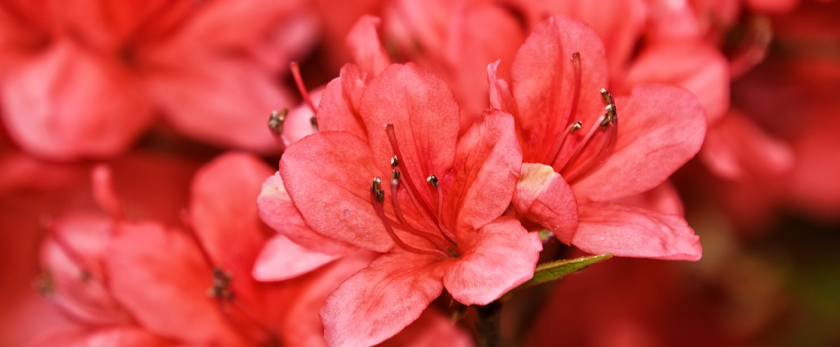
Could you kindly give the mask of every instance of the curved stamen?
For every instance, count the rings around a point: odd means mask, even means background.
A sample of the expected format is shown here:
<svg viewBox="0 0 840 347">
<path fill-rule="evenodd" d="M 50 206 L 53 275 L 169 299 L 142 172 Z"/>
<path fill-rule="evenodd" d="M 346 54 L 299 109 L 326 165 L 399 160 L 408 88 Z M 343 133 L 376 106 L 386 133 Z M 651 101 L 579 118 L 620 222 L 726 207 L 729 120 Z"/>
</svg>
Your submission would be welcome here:
<svg viewBox="0 0 840 347">
<path fill-rule="evenodd" d="M 438 197 L 438 211 L 443 211 L 443 195 L 439 183 L 439 181 L 436 176 L 433 174 L 427 178 L 427 182 L 433 187 Z M 457 244 L 454 239 L 454 235 L 449 235 L 445 229 L 446 228 L 439 228 L 441 235 L 453 246 L 457 249 Z"/>
<path fill-rule="evenodd" d="M 570 133 L 576 132 L 582 128 L 582 121 L 577 121 L 568 127 L 564 132 L 561 138 L 560 143 L 551 159 L 548 163 L 552 165 L 556 162 L 564 144 L 566 139 Z"/>
<path fill-rule="evenodd" d="M 400 207 L 397 194 L 400 182 L 400 171 L 396 170 L 392 170 L 391 188 L 392 194 L 391 194 L 394 211 L 401 223 L 402 229 L 425 239 L 434 245 L 442 251 L 443 251 L 445 247 L 441 246 L 446 244 L 446 240 L 442 239 L 437 235 L 423 231 L 418 230 L 412 227 L 404 216 Z"/>
<path fill-rule="evenodd" d="M 599 167 L 614 150 L 617 140 L 617 134 L 618 120 L 616 108 L 612 95 L 605 89 L 601 89 L 600 93 L 604 101 L 608 104 L 605 108 L 607 112 L 598 119 L 595 126 L 593 126 L 570 158 L 566 163 L 561 171 L 571 169 L 573 162 L 577 159 L 596 132 L 599 127 L 606 132 L 605 136 L 600 146 L 589 159 L 582 164 L 573 173 L 565 172 L 563 175 L 567 182 L 571 183 Z"/>
<path fill-rule="evenodd" d="M 377 214 L 380 218 L 387 232 L 393 241 L 400 247 L 409 252 L 426 254 L 441 255 L 447 257 L 445 253 L 439 250 L 432 250 L 416 248 L 407 244 L 398 237 L 388 221 L 388 219 L 384 211 L 382 203 L 384 200 L 384 191 L 377 189 L 381 184 L 381 179 L 377 177 L 374 181 L 370 188 L 371 200 L 376 210 Z"/>
<path fill-rule="evenodd" d="M 433 221 L 435 225 L 439 225 L 439 221 L 437 217 L 431 209 L 421 197 L 418 189 L 414 185 L 409 170 L 405 166 L 405 162 L 397 142 L 393 124 L 386 124 L 386 132 L 388 136 L 390 144 L 395 155 L 395 159 L 392 159 L 392 167 L 400 167 L 402 173 L 406 178 L 409 195 L 415 204 L 419 205 Z"/>
<path fill-rule="evenodd" d="M 296 62 L 290 62 L 290 69 L 294 78 L 296 85 L 299 90 L 304 101 L 313 113 L 316 113 L 317 109 L 312 101 L 310 96 L 303 82 L 299 69 L 299 64 Z"/>
</svg>

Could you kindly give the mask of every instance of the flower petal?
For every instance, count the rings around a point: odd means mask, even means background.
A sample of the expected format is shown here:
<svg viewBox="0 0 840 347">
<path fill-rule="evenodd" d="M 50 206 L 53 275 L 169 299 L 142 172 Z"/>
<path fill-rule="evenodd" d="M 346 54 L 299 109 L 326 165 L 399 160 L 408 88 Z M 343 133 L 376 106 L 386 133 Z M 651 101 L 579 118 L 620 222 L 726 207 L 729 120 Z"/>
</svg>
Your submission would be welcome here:
<svg viewBox="0 0 840 347">
<path fill-rule="evenodd" d="M 431 347 L 440 346 L 444 340 L 447 347 L 470 347 L 474 346 L 474 342 L 468 333 L 454 324 L 442 313 L 438 310 L 430 307 L 424 311 L 422 315 L 413 323 L 408 326 L 397 335 L 379 345 L 381 347 Z"/>
<path fill-rule="evenodd" d="M 617 98 L 616 103 L 619 122 L 617 139 L 614 151 L 601 167 L 571 185 L 578 199 L 604 201 L 628 196 L 649 190 L 665 181 L 669 176 L 697 153 L 702 145 L 706 130 L 706 121 L 703 109 L 692 94 L 684 89 L 663 85 L 640 85 L 635 87 L 630 98 Z"/>
<path fill-rule="evenodd" d="M 459 240 L 463 253 L 461 257 L 453 260 L 445 266 L 444 284 L 455 300 L 467 305 L 485 305 L 497 299 L 510 290 L 532 278 L 542 246 L 538 233 L 530 233 L 515 219 L 508 217 L 502 217 L 494 222 L 485 226 L 471 237 L 465 240 Z"/>
<path fill-rule="evenodd" d="M 391 170 L 390 161 L 394 154 L 385 130 L 387 124 L 393 124 L 396 136 L 403 159 L 403 163 L 414 180 L 422 180 L 433 174 L 441 176 L 451 168 L 455 155 L 457 138 L 460 125 L 459 110 L 453 94 L 443 80 L 413 64 L 401 65 L 394 64 L 375 77 L 366 90 L 361 101 L 361 114 L 366 126 L 374 162 L 383 175 L 390 175 Z M 431 189 L 418 187 L 424 201 L 435 201 Z"/>
<path fill-rule="evenodd" d="M 386 252 L 394 245 L 375 210 L 370 198 L 370 187 L 373 177 L 381 176 L 374 165 L 369 147 L 354 135 L 342 132 L 319 132 L 291 145 L 284 154 L 280 162 L 280 174 L 290 197 L 308 225 L 317 232 L 330 238 L 375 251 Z"/>
<path fill-rule="evenodd" d="M 246 300 L 256 300 L 257 295 L 254 281 L 250 275 L 258 254 L 271 233 L 258 217 L 256 202 L 264 178 L 271 175 L 272 169 L 252 155 L 241 153 L 227 153 L 216 158 L 201 168 L 195 175 L 190 188 L 191 195 L 188 221 L 203 249 L 210 258 L 214 266 L 233 274 L 232 287 L 240 297 L 246 297 Z"/>
<path fill-rule="evenodd" d="M 366 268 L 355 274 L 346 281 L 327 298 L 321 311 L 321 315 L 324 326 L 325 339 L 330 346 L 370 346 L 381 342 L 395 335 L 418 318 L 432 300 L 438 297 L 443 289 L 442 277 L 443 271 L 439 264 L 440 258 L 436 256 L 402 252 L 397 251 L 380 256 Z"/>
<path fill-rule="evenodd" d="M 575 196 L 572 190 L 562 177 L 550 166 L 539 164 L 523 163 L 522 168 L 522 173 L 514 194 L 513 205 L 521 216 L 538 223 L 542 226 L 552 231 L 560 241 L 566 244 L 570 244 L 578 223 L 578 210 Z"/>
<path fill-rule="evenodd" d="M 544 21 L 538 26 L 518 52 L 512 67 L 512 92 L 518 106 L 519 116 L 517 120 L 520 127 L 524 158 L 526 162 L 549 163 L 570 120 L 580 120 L 587 124 L 603 113 L 604 105 L 599 93 L 600 89 L 608 86 L 608 69 L 603 45 L 594 30 L 580 21 L 564 16 L 557 16 Z M 572 56 L 575 52 L 580 52 L 581 76 L 580 96 L 576 113 L 570 117 L 571 108 L 575 94 L 575 73 Z"/>
<path fill-rule="evenodd" d="M 468 229 L 476 230 L 498 218 L 509 206 L 516 183 L 519 179 L 522 156 L 515 132 L 513 117 L 502 111 L 495 110 L 484 113 L 482 122 L 474 124 L 459 140 L 455 161 L 453 182 L 443 182 L 452 188 L 446 194 L 442 214 L 445 221 L 456 230 Z"/>
<path fill-rule="evenodd" d="M 633 206 L 606 202 L 594 202 L 579 205 L 580 223 L 572 243 L 582 250 L 592 254 L 611 253 L 616 256 L 649 258 L 673 260 L 699 260 L 702 255 L 702 248 L 698 238 L 683 218 Z"/>
<path fill-rule="evenodd" d="M 298 245 L 281 235 L 276 235 L 267 242 L 261 252 L 257 259 L 252 273 L 254 278 L 259 281 L 282 281 L 308 273 L 341 257 L 341 255 L 318 253 Z"/>
<path fill-rule="evenodd" d="M 354 246 L 329 238 L 318 233 L 308 226 L 286 190 L 279 172 L 277 172 L 263 183 L 262 190 L 257 200 L 258 211 L 262 221 L 294 243 L 310 250 L 321 253 L 339 255 L 348 253 L 356 249 Z"/>
<path fill-rule="evenodd" d="M 173 70 L 165 74 L 152 75 L 147 80 L 147 84 L 158 103 L 163 107 L 168 119 L 175 128 L 191 137 L 218 145 L 267 152 L 274 151 L 278 145 L 266 125 L 270 111 L 284 107 L 293 107 L 295 104 L 289 95 L 275 83 L 271 75 L 257 64 L 238 60 L 191 52 L 182 54 L 176 51 L 163 51 L 158 54 L 171 60 L 173 55 L 180 58 L 174 61 L 162 61 Z"/>
<path fill-rule="evenodd" d="M 174 346 L 142 329 L 131 327 L 114 327 L 112 328 L 107 328 L 84 331 L 66 331 L 54 333 L 30 343 L 25 346 L 29 347 L 104 347 L 113 346 L 136 347 L 159 347 Z"/>
<path fill-rule="evenodd" d="M 629 92 L 631 86 L 641 83 L 659 83 L 675 85 L 685 88 L 694 93 L 705 110 L 710 124 L 724 116 L 729 107 L 729 90 L 730 76 L 728 62 L 718 49 L 709 45 L 691 42 L 679 43 L 669 42 L 665 44 L 652 45 L 645 48 L 634 61 L 625 78 L 624 84 Z"/>
<path fill-rule="evenodd" d="M 137 83 L 124 71 L 105 60 L 89 54 L 73 44 L 61 42 L 28 64 L 9 72 L 5 77 L 2 90 L 4 112 L 3 119 L 11 137 L 25 150 L 36 155 L 61 160 L 72 160 L 84 157 L 110 157 L 125 151 L 135 139 L 153 120 L 153 114 L 145 96 Z"/>
<path fill-rule="evenodd" d="M 369 15 L 365 15 L 358 19 L 347 35 L 347 45 L 353 57 L 354 62 L 366 73 L 370 76 L 375 76 L 382 72 L 391 62 L 390 58 L 379 40 L 377 33 L 377 29 L 381 19 Z"/>
<path fill-rule="evenodd" d="M 368 139 L 365 126 L 359 115 L 360 98 L 367 86 L 366 80 L 373 77 L 368 77 L 355 64 L 347 64 L 342 67 L 339 78 L 334 79 L 325 87 L 316 115 L 320 131 L 339 131 L 350 132 L 366 142 Z"/>
<path fill-rule="evenodd" d="M 113 242 L 105 259 L 105 266 L 108 271 L 109 285 L 113 296 L 130 312 L 140 325 L 157 335 L 196 344 L 211 344 L 234 345 L 242 342 L 229 325 L 212 298 L 207 296 L 207 289 L 212 286 L 212 271 L 194 242 L 177 230 L 167 230 L 156 224 L 146 223 L 142 224 L 123 224 L 118 230 L 118 236 Z"/>
<path fill-rule="evenodd" d="M 754 123 L 736 112 L 730 112 L 727 116 L 709 128 L 706 140 L 700 153 L 700 158 L 713 174 L 723 178 L 734 180 L 761 175 L 777 175 L 792 169 L 794 164 L 794 156 L 793 149 L 784 142 L 765 133 Z"/>
</svg>

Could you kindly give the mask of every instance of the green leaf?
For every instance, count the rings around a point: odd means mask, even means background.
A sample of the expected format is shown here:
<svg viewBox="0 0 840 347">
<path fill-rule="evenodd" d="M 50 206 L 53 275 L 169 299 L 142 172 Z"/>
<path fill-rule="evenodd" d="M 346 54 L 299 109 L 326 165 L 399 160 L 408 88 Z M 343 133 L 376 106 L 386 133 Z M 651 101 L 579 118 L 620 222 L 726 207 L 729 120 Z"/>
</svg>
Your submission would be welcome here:
<svg viewBox="0 0 840 347">
<path fill-rule="evenodd" d="M 554 280 L 560 279 L 570 274 L 582 271 L 590 265 L 612 258 L 612 254 L 604 254 L 567 260 L 560 260 L 548 263 L 540 264 L 536 267 L 534 275 L 532 279 L 520 285 L 503 296 L 502 301 L 509 299 L 513 292 L 526 288 Z"/>
<path fill-rule="evenodd" d="M 592 264 L 603 261 L 612 257 L 612 253 L 594 256 L 584 257 L 568 260 L 562 260 L 538 265 L 535 270 L 534 277 L 530 280 L 521 286 L 531 286 L 559 279 L 564 277 L 569 274 L 578 272 L 583 270 Z"/>
</svg>

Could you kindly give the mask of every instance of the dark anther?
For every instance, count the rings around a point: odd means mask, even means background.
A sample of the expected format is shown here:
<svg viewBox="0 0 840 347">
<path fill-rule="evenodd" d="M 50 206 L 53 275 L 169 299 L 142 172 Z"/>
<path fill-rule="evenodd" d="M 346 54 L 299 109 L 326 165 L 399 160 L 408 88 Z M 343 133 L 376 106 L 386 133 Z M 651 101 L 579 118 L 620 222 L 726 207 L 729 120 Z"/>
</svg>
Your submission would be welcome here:
<svg viewBox="0 0 840 347">
<path fill-rule="evenodd" d="M 580 121 L 574 122 L 570 129 L 570 132 L 574 132 L 580 130 L 582 127 L 582 122 Z"/>
<path fill-rule="evenodd" d="M 399 166 L 399 162 L 396 156 L 393 156 L 390 161 L 390 165 L 395 168 L 395 167 Z"/>
<path fill-rule="evenodd" d="M 310 118 L 310 123 L 311 125 L 316 131 L 319 130 L 317 119 L 314 115 L 313 117 Z"/>
<path fill-rule="evenodd" d="M 380 190 L 381 190 L 381 180 L 379 177 L 375 177 L 373 181 L 372 186 L 374 191 L 377 192 Z"/>
<path fill-rule="evenodd" d="M 382 190 L 378 190 L 376 193 L 377 201 L 378 199 L 379 203 L 384 203 L 385 196 L 384 195 L 385 192 Z"/>
<path fill-rule="evenodd" d="M 232 290 L 231 292 L 230 283 L 232 278 L 232 274 L 224 271 L 218 268 L 213 268 L 213 285 L 208 289 L 207 294 L 209 296 L 220 300 L 229 301 L 233 300 L 234 296 Z"/>
<path fill-rule="evenodd" d="M 438 180 L 434 174 L 432 174 L 427 178 L 427 182 L 429 182 L 432 186 L 434 188 L 438 188 Z"/>
<path fill-rule="evenodd" d="M 392 170 L 392 174 L 391 177 L 392 181 L 397 180 L 395 181 L 399 181 L 400 177 L 400 172 L 397 170 Z"/>
<path fill-rule="evenodd" d="M 288 109 L 285 108 L 280 111 L 273 111 L 270 116 L 268 123 L 269 129 L 276 135 L 282 134 L 283 130 L 283 125 L 286 117 L 288 113 Z"/>
</svg>

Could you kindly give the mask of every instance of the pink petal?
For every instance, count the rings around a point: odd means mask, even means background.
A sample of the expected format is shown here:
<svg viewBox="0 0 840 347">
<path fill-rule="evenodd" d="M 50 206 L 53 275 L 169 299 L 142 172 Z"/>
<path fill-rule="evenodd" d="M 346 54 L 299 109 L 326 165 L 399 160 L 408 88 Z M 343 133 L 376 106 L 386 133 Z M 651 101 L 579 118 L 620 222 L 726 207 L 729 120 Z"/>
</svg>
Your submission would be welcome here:
<svg viewBox="0 0 840 347">
<path fill-rule="evenodd" d="M 522 0 L 530 15 L 531 21 L 541 21 L 548 14 L 556 15 L 563 14 L 580 20 L 591 26 L 598 34 L 603 41 L 605 47 L 610 69 L 614 74 L 622 71 L 634 50 L 647 22 L 647 10 L 648 4 L 643 0 L 599 0 L 577 1 L 556 1 Z"/>
<path fill-rule="evenodd" d="M 367 86 L 366 79 L 374 77 L 365 75 L 356 65 L 346 64 L 341 70 L 341 76 L 330 82 L 324 90 L 316 115 L 320 131 L 339 131 L 350 132 L 366 142 L 368 138 L 365 127 L 358 113 L 361 96 Z"/>
<path fill-rule="evenodd" d="M 166 230 L 161 226 L 153 224 L 126 224 L 121 226 L 118 237 L 112 243 L 105 263 L 109 277 L 109 286 L 115 298 L 132 314 L 139 324 L 155 334 L 163 337 L 196 344 L 219 344 L 232 345 L 242 341 L 230 327 L 213 299 L 207 296 L 207 289 L 212 286 L 212 271 L 194 242 L 179 230 Z"/>
<path fill-rule="evenodd" d="M 578 223 L 578 210 L 574 193 L 562 177 L 550 166 L 539 164 L 523 163 L 522 168 L 522 174 L 517 184 L 512 203 L 519 214 L 523 217 L 536 222 L 553 232 L 562 243 L 570 244 Z"/>
<path fill-rule="evenodd" d="M 355 250 L 354 246 L 329 238 L 318 233 L 308 226 L 286 190 L 279 172 L 277 172 L 263 183 L 262 191 L 257 199 L 257 206 L 261 220 L 282 235 L 288 238 L 292 242 L 310 250 L 320 253 L 339 255 L 348 253 Z"/>
<path fill-rule="evenodd" d="M 368 15 L 359 18 L 348 34 L 346 39 L 348 47 L 353 57 L 353 61 L 366 73 L 371 76 L 378 75 L 392 62 L 381 43 L 377 34 L 377 29 L 381 19 Z"/>
<path fill-rule="evenodd" d="M 400 333 L 379 345 L 381 347 L 431 347 L 440 346 L 441 342 L 445 341 L 446 346 L 457 347 L 470 347 L 474 346 L 474 342 L 469 334 L 450 321 L 445 315 L 434 308 L 428 308 L 423 313 L 416 321 L 408 326 Z"/>
<path fill-rule="evenodd" d="M 455 177 L 446 196 L 441 217 L 457 230 L 465 229 L 476 230 L 498 218 L 509 206 L 516 183 L 519 179 L 522 156 L 516 136 L 513 117 L 502 111 L 495 110 L 485 112 L 482 122 L 474 124 L 460 139 L 453 169 Z"/>
<path fill-rule="evenodd" d="M 309 106 L 306 102 L 302 102 L 295 107 L 290 109 L 283 124 L 283 134 L 287 142 L 286 145 L 296 142 L 302 138 L 318 131 L 317 127 L 313 126 L 312 119 L 315 115 Z M 323 94 L 323 88 L 319 88 L 309 93 L 311 101 L 318 107 Z"/>
<path fill-rule="evenodd" d="M 90 331 L 65 331 L 52 334 L 25 345 L 28 347 L 108 347 L 112 346 L 131 347 L 164 347 L 173 345 L 139 328 L 127 327 L 116 327 L 110 328 L 98 329 Z"/>
<path fill-rule="evenodd" d="M 221 146 L 241 148 L 264 152 L 274 151 L 277 145 L 266 124 L 271 110 L 294 106 L 292 99 L 275 81 L 271 74 L 257 64 L 242 60 L 229 59 L 199 52 L 163 51 L 157 54 L 164 57 L 179 56 L 178 60 L 160 62 L 172 70 L 149 76 L 147 84 L 157 102 L 164 110 L 168 119 L 176 129 L 194 138 Z"/>
<path fill-rule="evenodd" d="M 403 65 L 395 65 L 389 67 L 371 81 L 361 100 L 361 114 L 366 126 L 374 161 L 380 172 L 391 174 L 390 159 L 395 156 L 385 131 L 386 124 L 393 124 L 398 142 L 404 159 L 404 164 L 412 178 L 420 181 L 433 174 L 441 176 L 451 168 L 455 155 L 456 143 L 460 125 L 458 106 L 450 89 L 441 79 L 413 64 Z M 434 201 L 431 189 L 420 189 L 420 194 L 425 201 Z"/>
<path fill-rule="evenodd" d="M 71 160 L 83 157 L 109 157 L 125 151 L 154 118 L 145 95 L 130 75 L 119 67 L 86 52 L 70 43 L 60 42 L 29 63 L 8 73 L 2 86 L 4 120 L 10 136 L 24 149 L 36 155 L 61 160 Z"/>
<path fill-rule="evenodd" d="M 692 94 L 684 89 L 663 85 L 640 85 L 635 87 L 630 98 L 616 98 L 616 104 L 619 121 L 617 140 L 615 150 L 601 167 L 571 186 L 578 199 L 604 201 L 628 196 L 646 191 L 664 182 L 669 176 L 697 153 L 702 145 L 706 130 L 706 121 L 703 109 Z"/>
<path fill-rule="evenodd" d="M 190 188 L 191 194 L 189 211 L 190 223 L 202 245 L 216 265 L 236 274 L 250 273 L 251 267 L 268 234 L 264 224 L 258 218 L 256 200 L 260 193 L 260 188 L 265 178 L 271 176 L 273 170 L 255 156 L 242 153 L 226 153 L 216 158 L 196 172 Z"/>
<path fill-rule="evenodd" d="M 373 163 L 372 155 L 368 146 L 352 134 L 340 132 L 320 132 L 291 145 L 284 154 L 280 162 L 280 173 L 289 195 L 305 220 L 306 224 L 319 233 L 330 238 L 375 251 L 386 252 L 394 245 L 375 210 L 369 192 L 373 177 L 381 176 Z"/>
<path fill-rule="evenodd" d="M 241 153 L 227 153 L 216 158 L 196 172 L 190 188 L 191 195 L 189 211 L 189 223 L 204 251 L 209 256 L 213 266 L 233 274 L 232 286 L 239 296 L 256 301 L 255 284 L 250 275 L 257 256 L 271 233 L 259 219 L 256 202 L 263 180 L 272 174 L 273 170 L 253 155 Z"/>
<path fill-rule="evenodd" d="M 109 214 L 113 218 L 118 219 L 124 217 L 122 204 L 118 196 L 114 190 L 113 176 L 111 168 L 105 164 L 99 164 L 93 168 L 91 175 L 91 179 L 93 186 L 93 193 L 94 199 L 99 207 Z"/>
<path fill-rule="evenodd" d="M 326 298 L 343 282 L 351 276 L 369 265 L 378 255 L 372 252 L 360 251 L 351 255 L 344 257 L 308 274 L 283 282 L 283 286 L 287 289 L 283 296 L 272 297 L 277 305 L 273 307 L 274 317 L 282 317 L 281 334 L 282 346 L 324 346 L 324 329 L 319 312 L 324 305 Z"/>
<path fill-rule="evenodd" d="M 588 253 L 595 254 L 611 253 L 616 256 L 649 258 L 673 260 L 699 260 L 702 255 L 702 248 L 698 238 L 683 218 L 628 205 L 605 202 L 594 202 L 579 205 L 580 219 L 579 228 L 573 239 L 573 245 Z"/>
<path fill-rule="evenodd" d="M 679 43 L 669 42 L 665 44 L 650 45 L 645 48 L 634 61 L 624 80 L 624 84 L 628 92 L 633 85 L 641 83 L 659 83 L 676 85 L 688 89 L 697 96 L 699 102 L 705 110 L 710 124 L 723 117 L 729 108 L 729 88 L 730 78 L 728 62 L 718 49 L 709 45 L 691 42 Z"/>
<path fill-rule="evenodd" d="M 581 120 L 587 125 L 603 113 L 604 105 L 599 93 L 600 89 L 608 86 L 608 71 L 603 45 L 594 30 L 581 22 L 565 16 L 557 16 L 544 21 L 537 27 L 517 54 L 512 70 L 512 91 L 518 106 L 519 115 L 518 120 L 520 127 L 525 162 L 549 163 L 569 122 Z M 572 56 L 575 52 L 580 52 L 581 70 L 581 85 L 579 102 L 576 113 L 570 117 L 574 96 L 575 78 Z"/>
<path fill-rule="evenodd" d="M 681 199 L 675 187 L 670 180 L 666 180 L 663 184 L 643 193 L 615 200 L 613 202 L 640 207 L 646 209 L 660 212 L 665 214 L 669 214 L 684 217 L 684 207 Z"/>
<path fill-rule="evenodd" d="M 351 277 L 346 281 L 328 297 L 320 313 L 324 324 L 324 335 L 328 346 L 370 346 L 381 342 L 395 335 L 418 318 L 432 300 L 438 297 L 443 289 L 443 268 L 438 265 L 440 257 L 402 252 L 383 254 L 367 267 Z"/>
<path fill-rule="evenodd" d="M 766 175 L 770 176 L 781 174 L 793 168 L 794 164 L 794 156 L 793 149 L 785 143 L 767 134 L 751 121 L 736 112 L 732 112 L 709 129 L 706 139 L 699 156 L 713 174 L 723 178 L 734 180 Z"/>
<path fill-rule="evenodd" d="M 517 286 L 532 278 L 542 246 L 538 233 L 530 233 L 515 219 L 508 217 L 501 217 L 494 222 L 477 231 L 473 237 L 459 240 L 459 248 L 463 250 L 461 257 L 448 262 L 445 267 L 444 284 L 455 300 L 467 305 L 485 305 L 490 303 Z"/>
<path fill-rule="evenodd" d="M 481 120 L 481 115 L 488 105 L 487 96 L 488 90 L 483 83 L 486 74 L 485 65 L 500 60 L 502 64 L 499 74 L 507 79 L 516 52 L 524 42 L 526 34 L 521 25 L 511 12 L 501 6 L 472 4 L 461 9 L 456 9 L 449 20 L 448 30 L 443 33 L 447 39 L 446 46 L 438 63 L 432 56 L 429 68 L 444 79 L 453 90 L 461 111 L 461 128 L 464 132 L 474 123 Z M 427 57 L 433 52 L 426 52 Z"/>
<path fill-rule="evenodd" d="M 277 235 L 269 240 L 265 245 L 257 259 L 252 273 L 254 278 L 259 281 L 280 281 L 292 278 L 308 273 L 341 257 L 341 255 L 318 253 L 302 247 L 298 245 L 281 235 Z"/>
<path fill-rule="evenodd" d="M 489 87 L 489 96 L 491 108 L 505 111 L 513 115 L 518 116 L 519 113 L 509 87 L 506 81 L 498 79 L 497 72 L 500 61 L 497 61 L 487 65 L 487 76 Z"/>
<path fill-rule="evenodd" d="M 113 298 L 106 287 L 105 276 L 102 264 L 102 257 L 111 239 L 113 228 L 112 222 L 106 217 L 96 214 L 75 213 L 54 221 L 49 226 L 52 235 L 42 244 L 40 256 L 42 266 L 48 274 L 52 283 L 52 290 L 46 296 L 63 311 L 88 324 L 100 325 L 125 323 L 131 320 Z"/>
</svg>

